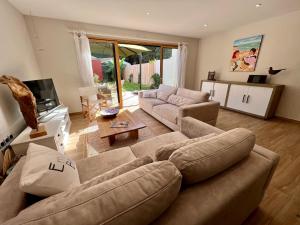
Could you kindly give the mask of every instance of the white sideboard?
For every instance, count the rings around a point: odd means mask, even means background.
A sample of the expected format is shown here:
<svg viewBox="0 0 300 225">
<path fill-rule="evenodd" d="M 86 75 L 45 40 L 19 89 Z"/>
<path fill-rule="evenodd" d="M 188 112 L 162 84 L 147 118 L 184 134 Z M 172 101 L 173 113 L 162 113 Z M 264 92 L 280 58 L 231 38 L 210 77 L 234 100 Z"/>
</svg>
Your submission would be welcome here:
<svg viewBox="0 0 300 225">
<path fill-rule="evenodd" d="M 258 84 L 241 82 L 225 81 L 214 81 L 204 80 L 201 84 L 201 90 L 210 93 L 210 99 L 216 101 L 220 102 L 220 105 L 225 108 L 245 113 L 266 119 L 273 117 L 280 99 L 280 97 L 284 87 L 284 85 L 266 84 Z"/>
<path fill-rule="evenodd" d="M 60 106 L 49 114 L 42 118 L 38 121 L 46 127 L 47 135 L 31 139 L 29 135 L 32 129 L 30 127 L 26 127 L 16 138 L 11 144 L 11 146 L 16 155 L 25 155 L 28 147 L 29 143 L 34 143 L 52 148 L 64 154 L 64 147 L 67 141 L 71 124 L 69 115 L 68 108 L 64 106 Z"/>
</svg>

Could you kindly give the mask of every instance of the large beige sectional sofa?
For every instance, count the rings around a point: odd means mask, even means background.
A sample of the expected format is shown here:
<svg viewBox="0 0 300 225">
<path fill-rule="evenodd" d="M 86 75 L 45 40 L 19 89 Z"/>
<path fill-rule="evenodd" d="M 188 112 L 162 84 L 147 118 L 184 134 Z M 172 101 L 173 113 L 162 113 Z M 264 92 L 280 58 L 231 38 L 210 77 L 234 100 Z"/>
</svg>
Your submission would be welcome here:
<svg viewBox="0 0 300 225">
<path fill-rule="evenodd" d="M 248 217 L 251 212 L 259 206 L 279 160 L 279 156 L 271 151 L 255 144 L 255 137 L 249 130 L 241 129 L 225 132 L 217 128 L 190 117 L 182 118 L 180 131 L 165 134 L 140 142 L 134 145 L 113 150 L 102 153 L 97 156 L 77 161 L 77 166 L 82 184 L 78 187 L 41 200 L 24 193 L 18 187 L 25 156 L 20 160 L 10 175 L 0 187 L 0 224 L 11 225 L 35 225 L 42 224 L 53 225 L 94 225 L 98 224 L 121 225 L 142 225 L 146 224 L 159 225 L 239 225 Z M 157 150 L 163 146 L 181 142 L 194 140 L 199 139 L 196 143 L 182 147 L 171 154 L 168 160 L 150 163 L 157 158 Z"/>
<path fill-rule="evenodd" d="M 158 89 L 154 90 L 148 90 L 139 92 L 139 107 L 152 116 L 170 128 L 175 131 L 179 129 L 181 118 L 186 117 L 192 117 L 212 125 L 215 125 L 216 123 L 219 110 L 219 102 L 209 101 L 209 93 L 198 91 L 191 90 L 183 88 L 178 88 L 166 85 L 161 84 Z"/>
</svg>

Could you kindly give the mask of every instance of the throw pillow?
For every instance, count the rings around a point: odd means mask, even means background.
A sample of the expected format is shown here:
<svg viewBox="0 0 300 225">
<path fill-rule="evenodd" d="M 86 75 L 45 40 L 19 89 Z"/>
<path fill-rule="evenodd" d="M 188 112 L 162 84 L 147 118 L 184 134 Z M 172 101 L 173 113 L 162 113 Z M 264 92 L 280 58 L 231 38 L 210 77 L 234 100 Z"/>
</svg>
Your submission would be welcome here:
<svg viewBox="0 0 300 225">
<path fill-rule="evenodd" d="M 143 97 L 146 98 L 157 98 L 157 91 L 156 90 L 153 90 L 149 91 L 144 91 L 143 93 Z"/>
<path fill-rule="evenodd" d="M 185 140 L 178 142 L 165 145 L 161 147 L 156 151 L 155 156 L 156 161 L 159 161 L 168 160 L 172 153 L 184 146 L 186 146 L 202 140 L 205 140 L 215 136 L 217 135 L 214 133 L 212 133 L 201 137 Z"/>
<path fill-rule="evenodd" d="M 173 94 L 171 95 L 170 95 L 167 101 L 168 103 L 179 106 L 194 104 L 197 102 L 193 99 L 188 98 L 180 96 Z"/>
<path fill-rule="evenodd" d="M 161 84 L 158 89 L 157 92 L 157 98 L 164 101 L 167 101 L 169 97 L 171 94 L 175 94 L 177 92 L 177 88 L 175 87 L 170 86 Z"/>
<path fill-rule="evenodd" d="M 194 104 L 198 103 L 207 102 L 209 101 L 209 93 L 205 92 L 192 90 L 184 88 L 178 88 L 176 95 L 188 98 L 195 100 L 195 102 Z"/>
<path fill-rule="evenodd" d="M 242 128 L 238 128 L 218 135 L 209 139 L 200 141 L 181 148 L 176 151 L 170 156 L 169 160 L 175 164 L 175 165 L 180 171 L 183 176 L 184 183 L 189 184 L 193 184 L 202 181 L 223 171 L 248 156 L 255 144 L 255 135 L 249 130 Z"/>
<path fill-rule="evenodd" d="M 7 225 L 24 225 L 45 224 L 84 225 L 106 224 L 115 225 L 126 224 L 135 225 L 150 224 L 160 216 L 175 200 L 180 190 L 182 176 L 172 162 L 164 161 L 162 162 L 157 162 L 145 165 L 97 185 L 82 184 L 74 189 L 49 197 L 23 210 L 15 217 L 4 224 Z M 82 190 L 78 190 L 82 186 L 86 187 Z"/>
<path fill-rule="evenodd" d="M 79 175 L 77 169 L 75 162 L 57 151 L 47 147 L 31 143 L 30 142 L 27 152 L 26 160 L 22 170 L 19 187 L 23 191 L 34 195 L 47 197 L 67 190 L 76 186 L 80 185 Z"/>
</svg>

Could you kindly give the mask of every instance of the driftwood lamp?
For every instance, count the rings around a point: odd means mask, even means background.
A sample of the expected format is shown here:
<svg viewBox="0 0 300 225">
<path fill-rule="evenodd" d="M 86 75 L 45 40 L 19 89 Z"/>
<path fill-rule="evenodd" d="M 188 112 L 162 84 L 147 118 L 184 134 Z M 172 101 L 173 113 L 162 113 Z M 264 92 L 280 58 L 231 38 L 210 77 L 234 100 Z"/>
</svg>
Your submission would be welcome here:
<svg viewBox="0 0 300 225">
<path fill-rule="evenodd" d="M 5 84 L 8 86 L 11 91 L 13 96 L 17 102 L 18 102 L 25 121 L 27 125 L 28 126 L 32 128 L 32 130 L 30 134 L 30 138 L 34 138 L 42 136 L 47 135 L 47 133 L 44 126 L 39 126 L 37 118 L 36 107 L 36 102 L 35 98 L 29 88 L 22 82 L 16 78 L 11 76 L 0 76 L 0 83 Z"/>
</svg>

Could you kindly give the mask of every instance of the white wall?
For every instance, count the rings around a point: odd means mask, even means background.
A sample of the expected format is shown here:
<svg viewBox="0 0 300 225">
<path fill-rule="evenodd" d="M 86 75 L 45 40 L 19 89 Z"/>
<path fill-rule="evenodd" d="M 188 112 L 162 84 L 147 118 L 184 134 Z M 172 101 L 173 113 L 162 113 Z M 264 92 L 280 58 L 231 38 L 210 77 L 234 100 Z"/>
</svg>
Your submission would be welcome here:
<svg viewBox="0 0 300 225">
<path fill-rule="evenodd" d="M 0 26 L 1 30 L 0 39 L 0 52 L 1 56 L 0 63 L 0 75 L 12 75 L 22 80 L 29 79 L 36 79 L 40 78 L 39 68 L 37 64 L 29 35 L 27 31 L 26 24 L 23 15 L 21 14 L 5 0 L 0 0 Z M 13 98 L 10 91 L 6 85 L 0 84 L 0 142 L 10 134 L 17 135 L 25 126 L 25 122 L 20 112 L 18 104 Z M 2 167 L 3 155 L 0 153 L 0 172 Z"/>
<path fill-rule="evenodd" d="M 12 75 L 22 80 L 32 79 L 36 79 L 40 78 L 40 73 L 34 53 L 31 42 L 23 15 L 12 6 L 5 0 L 0 0 L 0 25 L 1 29 L 0 42 L 0 52 L 1 56 L 0 63 L 0 75 Z M 18 132 L 24 124 L 23 118 L 20 112 L 18 104 L 13 98 L 10 91 L 6 85 L 0 84 L 0 141 L 9 134 Z"/>
<path fill-rule="evenodd" d="M 187 87 L 194 87 L 193 78 L 196 70 L 196 66 L 198 43 L 198 39 L 187 38 L 139 31 L 103 26 L 51 19 L 35 17 L 26 17 L 26 19 L 31 35 L 35 47 L 45 49 L 42 51 L 37 51 L 37 56 L 43 77 L 52 77 L 54 81 L 60 99 L 69 107 L 71 112 L 76 112 L 81 111 L 78 92 L 78 87 L 82 86 L 77 66 L 77 62 L 74 41 L 71 33 L 67 32 L 70 30 L 84 30 L 84 31 L 106 36 L 133 39 L 143 39 L 170 42 L 188 42 L 189 48 L 189 55 L 187 69 Z M 33 38 L 36 34 L 39 38 Z M 35 27 L 36 33 L 34 31 L 33 27 Z M 32 20 L 35 25 L 32 25 Z"/>
<path fill-rule="evenodd" d="M 197 74 L 195 79 L 196 89 L 200 89 L 200 83 L 201 79 L 207 79 L 207 74 L 209 70 L 215 70 L 217 74 L 217 79 L 223 80 L 242 81 L 246 81 L 250 73 L 244 72 L 229 72 L 230 59 L 232 54 L 232 49 L 233 41 L 237 39 L 252 36 L 263 33 L 264 37 L 256 69 L 252 74 L 266 74 L 269 67 L 278 68 L 286 68 L 288 69 L 271 78 L 273 83 L 286 85 L 276 115 L 296 120 L 300 120 L 300 58 L 300 10 L 292 13 L 247 25 L 225 32 L 216 34 L 205 38 L 199 41 L 198 58 Z"/>
</svg>

